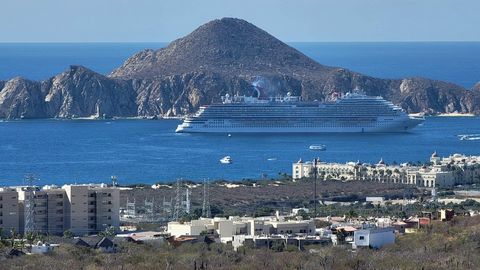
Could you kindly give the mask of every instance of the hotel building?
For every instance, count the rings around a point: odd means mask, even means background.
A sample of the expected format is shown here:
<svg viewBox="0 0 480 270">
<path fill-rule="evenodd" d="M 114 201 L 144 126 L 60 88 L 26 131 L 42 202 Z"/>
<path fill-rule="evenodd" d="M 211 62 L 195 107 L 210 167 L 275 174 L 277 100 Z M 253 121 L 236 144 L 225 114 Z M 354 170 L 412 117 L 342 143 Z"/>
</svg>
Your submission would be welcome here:
<svg viewBox="0 0 480 270">
<path fill-rule="evenodd" d="M 436 152 L 431 155 L 429 164 L 421 166 L 416 166 L 407 164 L 397 165 L 387 165 L 382 159 L 376 164 L 369 164 L 357 162 L 348 162 L 344 164 L 338 163 L 333 163 L 317 162 L 318 179 L 323 180 L 327 180 L 331 179 L 347 181 L 353 180 L 368 181 L 373 181 L 387 183 L 398 183 L 407 184 L 430 188 L 437 187 L 450 187 L 454 185 L 480 183 L 480 156 L 468 156 L 459 154 L 455 154 L 445 158 L 440 158 Z M 315 165 L 311 162 L 304 162 L 300 160 L 292 165 L 292 176 L 294 180 L 311 177 Z"/>
</svg>

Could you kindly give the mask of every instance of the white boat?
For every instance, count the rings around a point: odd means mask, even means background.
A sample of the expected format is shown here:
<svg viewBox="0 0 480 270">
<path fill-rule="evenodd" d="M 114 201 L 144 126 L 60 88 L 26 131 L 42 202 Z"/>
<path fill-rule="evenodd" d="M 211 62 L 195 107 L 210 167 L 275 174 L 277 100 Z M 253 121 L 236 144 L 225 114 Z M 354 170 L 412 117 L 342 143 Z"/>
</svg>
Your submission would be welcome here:
<svg viewBox="0 0 480 270">
<path fill-rule="evenodd" d="M 309 148 L 311 150 L 318 151 L 322 151 L 326 150 L 326 146 L 324 145 L 310 145 Z"/>
<path fill-rule="evenodd" d="M 456 135 L 458 136 L 460 140 L 470 140 L 468 141 L 475 140 L 480 140 L 480 134 L 463 134 L 461 135 Z"/>
<path fill-rule="evenodd" d="M 230 156 L 226 156 L 221 159 L 220 160 L 221 163 L 224 164 L 231 164 L 233 162 Z"/>
</svg>

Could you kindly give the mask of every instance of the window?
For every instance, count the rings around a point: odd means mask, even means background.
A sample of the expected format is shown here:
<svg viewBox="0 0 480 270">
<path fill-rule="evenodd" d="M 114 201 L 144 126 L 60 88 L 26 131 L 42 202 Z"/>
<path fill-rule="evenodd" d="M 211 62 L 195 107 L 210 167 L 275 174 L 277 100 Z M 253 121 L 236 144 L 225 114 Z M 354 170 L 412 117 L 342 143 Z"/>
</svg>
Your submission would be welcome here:
<svg viewBox="0 0 480 270">
<path fill-rule="evenodd" d="M 359 240 L 365 240 L 365 237 L 363 236 L 359 236 Z"/>
</svg>

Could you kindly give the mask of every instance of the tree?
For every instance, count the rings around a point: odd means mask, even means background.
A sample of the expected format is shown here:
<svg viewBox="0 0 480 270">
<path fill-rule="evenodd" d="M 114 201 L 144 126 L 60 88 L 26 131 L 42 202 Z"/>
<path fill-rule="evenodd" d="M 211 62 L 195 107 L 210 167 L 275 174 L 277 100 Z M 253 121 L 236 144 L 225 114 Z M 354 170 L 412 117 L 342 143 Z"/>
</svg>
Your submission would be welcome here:
<svg viewBox="0 0 480 270">
<path fill-rule="evenodd" d="M 108 227 L 103 231 L 98 234 L 99 236 L 104 237 L 111 237 L 115 236 L 115 228 L 113 226 L 109 226 L 111 227 Z"/>
<path fill-rule="evenodd" d="M 65 230 L 63 234 L 63 237 L 67 239 L 70 239 L 74 237 L 74 234 L 69 230 Z"/>
<path fill-rule="evenodd" d="M 353 218 L 358 216 L 358 215 L 355 211 L 354 209 L 350 209 L 346 214 L 346 217 L 349 218 Z"/>
<path fill-rule="evenodd" d="M 310 216 L 305 210 L 301 209 L 300 211 L 299 209 L 297 216 L 301 216 L 303 220 L 306 220 L 310 218 Z"/>
<path fill-rule="evenodd" d="M 11 235 L 11 247 L 13 248 L 15 244 L 15 240 L 17 236 L 16 230 L 15 229 L 11 229 L 10 233 Z"/>
</svg>

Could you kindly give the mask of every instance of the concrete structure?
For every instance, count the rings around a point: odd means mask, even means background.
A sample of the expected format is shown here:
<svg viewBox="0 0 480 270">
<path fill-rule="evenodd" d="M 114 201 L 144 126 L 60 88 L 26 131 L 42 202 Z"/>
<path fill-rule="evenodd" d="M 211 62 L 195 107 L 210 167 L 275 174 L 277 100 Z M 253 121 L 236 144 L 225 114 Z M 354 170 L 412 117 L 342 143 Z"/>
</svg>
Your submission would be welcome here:
<svg viewBox="0 0 480 270">
<path fill-rule="evenodd" d="M 330 239 L 320 237 L 306 236 L 296 236 L 274 235 L 271 236 L 267 235 L 258 236 L 244 235 L 234 235 L 231 243 L 235 251 L 236 250 L 243 245 L 248 245 L 254 248 L 266 248 L 273 249 L 271 248 L 285 249 L 287 246 L 294 247 L 299 250 L 304 250 L 305 246 L 312 245 L 326 245 L 330 243 Z"/>
<path fill-rule="evenodd" d="M 323 180 L 332 179 L 348 181 L 354 180 L 361 181 L 370 181 L 407 184 L 430 188 L 439 187 L 450 187 L 455 185 L 466 184 L 480 183 L 480 156 L 468 156 L 459 154 L 455 154 L 445 158 L 440 158 L 435 151 L 431 156 L 428 164 L 421 166 L 417 166 L 409 164 L 395 165 L 387 165 L 382 159 L 376 164 L 371 164 L 356 162 L 348 162 L 344 164 L 319 162 L 317 165 L 318 175 L 319 179 Z M 303 178 L 310 177 L 314 166 L 312 162 L 304 162 L 300 160 L 292 165 L 292 176 L 294 180 Z"/>
<path fill-rule="evenodd" d="M 19 213 L 18 194 L 15 189 L 9 188 L 0 188 L 0 228 L 2 228 L 4 234 L 9 235 L 11 230 L 19 231 Z"/>
<path fill-rule="evenodd" d="M 4 188 L 0 189 L 0 206 L 11 207 L 0 212 L 0 220 L 4 225 L 0 224 L 1 228 L 14 228 L 17 232 L 24 233 L 28 229 L 36 232 L 52 234 L 63 234 L 64 231 L 69 230 L 76 235 L 82 235 L 96 233 L 112 226 L 118 229 L 119 223 L 119 189 L 113 187 L 109 187 L 103 184 L 97 185 L 66 185 L 61 188 L 56 186 L 32 187 L 28 187 Z M 2 219 L 2 215 L 6 215 L 7 211 L 12 218 L 8 218 L 8 223 Z M 25 209 L 32 203 L 32 210 Z"/>
<path fill-rule="evenodd" d="M 358 230 L 354 232 L 354 240 L 353 245 L 352 243 L 353 248 L 362 247 L 368 247 L 377 249 L 381 248 L 386 245 L 395 243 L 395 233 L 394 228 L 369 228 L 371 229 Z"/>
<path fill-rule="evenodd" d="M 65 230 L 65 218 L 64 220 L 65 212 L 64 210 L 65 206 L 65 191 L 54 186 L 46 186 L 42 189 L 38 188 L 17 187 L 17 191 L 21 215 L 20 222 L 20 228 L 19 232 L 24 233 L 24 229 L 28 221 L 26 215 L 29 209 L 25 209 L 30 196 L 33 196 L 33 211 L 34 213 L 32 222 L 34 223 L 33 231 L 52 234 L 62 234 Z"/>
<path fill-rule="evenodd" d="M 276 216 L 274 217 L 262 217 L 258 218 L 248 217 L 230 217 L 229 219 L 223 218 L 204 218 L 183 223 L 175 222 L 169 222 L 167 226 L 167 232 L 174 237 L 187 236 L 198 236 L 202 234 L 217 234 L 223 243 L 231 242 L 234 235 L 247 235 L 251 236 L 283 234 L 284 235 L 315 235 L 315 225 L 314 220 L 291 220 L 285 221 L 283 217 Z"/>
<path fill-rule="evenodd" d="M 119 189 L 101 184 L 99 185 L 66 185 L 61 188 L 65 190 L 68 201 L 66 209 L 70 214 L 67 218 L 66 225 L 72 233 L 79 235 L 85 234 L 89 234 L 104 230 L 110 227 L 119 228 Z"/>
</svg>

